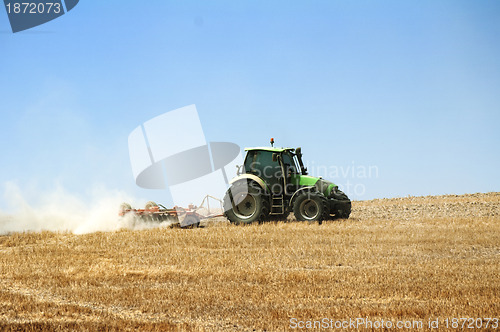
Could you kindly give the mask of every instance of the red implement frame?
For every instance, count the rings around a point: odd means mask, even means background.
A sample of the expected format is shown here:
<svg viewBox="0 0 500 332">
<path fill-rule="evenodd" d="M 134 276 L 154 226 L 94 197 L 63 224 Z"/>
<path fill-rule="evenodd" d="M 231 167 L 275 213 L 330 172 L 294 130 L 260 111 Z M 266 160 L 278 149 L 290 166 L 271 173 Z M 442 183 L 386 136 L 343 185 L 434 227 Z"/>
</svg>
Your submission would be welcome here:
<svg viewBox="0 0 500 332">
<path fill-rule="evenodd" d="M 191 204 L 186 208 L 176 206 L 170 210 L 162 205 L 154 206 L 145 209 L 121 208 L 119 212 L 119 216 L 124 216 L 127 214 L 132 213 L 142 219 L 149 221 L 156 221 L 158 222 L 169 221 L 173 223 L 179 223 L 179 216 L 183 220 L 189 220 L 189 224 L 199 223 L 200 220 L 208 219 L 223 216 L 222 200 L 209 195 L 206 195 L 199 207 Z M 219 202 L 220 209 L 210 208 L 210 199 L 212 199 Z"/>
</svg>

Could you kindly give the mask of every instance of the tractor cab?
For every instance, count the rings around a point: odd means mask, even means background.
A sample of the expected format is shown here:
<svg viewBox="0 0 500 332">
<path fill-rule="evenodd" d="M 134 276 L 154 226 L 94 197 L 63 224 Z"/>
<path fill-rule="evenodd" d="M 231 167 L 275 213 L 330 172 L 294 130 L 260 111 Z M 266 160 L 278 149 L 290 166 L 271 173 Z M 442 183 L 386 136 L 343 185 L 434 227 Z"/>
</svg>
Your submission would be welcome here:
<svg viewBox="0 0 500 332">
<path fill-rule="evenodd" d="M 294 149 L 288 148 L 263 148 L 246 148 L 247 152 L 243 169 L 244 173 L 248 174 L 252 174 L 262 179 L 266 184 L 269 190 L 275 195 L 284 194 L 288 192 L 295 192 L 294 188 L 299 184 L 298 180 L 300 175 L 302 174 L 298 165 Z"/>
</svg>

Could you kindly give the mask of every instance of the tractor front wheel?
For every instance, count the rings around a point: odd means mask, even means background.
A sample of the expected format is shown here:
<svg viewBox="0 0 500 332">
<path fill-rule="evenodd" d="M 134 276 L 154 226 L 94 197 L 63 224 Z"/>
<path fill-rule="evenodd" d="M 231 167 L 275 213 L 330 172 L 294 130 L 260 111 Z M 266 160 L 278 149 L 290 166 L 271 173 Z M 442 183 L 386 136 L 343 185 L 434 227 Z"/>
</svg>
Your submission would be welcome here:
<svg viewBox="0 0 500 332">
<path fill-rule="evenodd" d="M 318 221 L 320 225 L 324 219 L 327 219 L 329 212 L 326 198 L 320 194 L 315 192 L 308 192 L 299 195 L 294 201 L 293 210 L 295 216 L 298 221 L 307 221 L 311 222 Z"/>
</svg>

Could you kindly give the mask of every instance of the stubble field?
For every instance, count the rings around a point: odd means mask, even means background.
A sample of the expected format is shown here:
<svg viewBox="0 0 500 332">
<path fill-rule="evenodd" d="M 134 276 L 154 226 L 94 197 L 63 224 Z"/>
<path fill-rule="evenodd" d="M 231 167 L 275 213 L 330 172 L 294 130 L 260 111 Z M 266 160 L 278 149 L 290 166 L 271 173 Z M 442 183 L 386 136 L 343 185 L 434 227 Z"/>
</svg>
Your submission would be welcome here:
<svg viewBox="0 0 500 332">
<path fill-rule="evenodd" d="M 439 319 L 439 329 L 444 328 L 446 318 L 451 326 L 453 318 L 468 317 L 478 319 L 473 323 L 491 330 L 495 323 L 487 318 L 500 318 L 500 192 L 457 196 L 413 197 L 354 202 L 351 219 L 326 222 L 322 225 L 293 222 L 233 226 L 222 220 L 197 229 L 158 228 L 136 231 L 100 232 L 82 235 L 49 232 L 35 233 L 18 233 L 0 236 L 0 330 L 151 330 L 155 331 L 176 330 L 298 330 L 302 326 L 321 323 L 325 328 L 362 317 L 366 323 L 403 323 L 415 329 L 428 327 L 428 322 Z"/>
</svg>

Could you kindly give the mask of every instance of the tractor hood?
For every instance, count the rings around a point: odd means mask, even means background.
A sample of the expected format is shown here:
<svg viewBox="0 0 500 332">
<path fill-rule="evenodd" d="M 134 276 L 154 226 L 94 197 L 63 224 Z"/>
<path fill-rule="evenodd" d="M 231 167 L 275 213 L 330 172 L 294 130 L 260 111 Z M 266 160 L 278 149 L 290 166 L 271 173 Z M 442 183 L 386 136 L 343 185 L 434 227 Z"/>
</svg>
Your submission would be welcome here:
<svg viewBox="0 0 500 332">
<path fill-rule="evenodd" d="M 337 186 L 332 182 L 323 179 L 318 177 L 315 177 L 307 175 L 299 175 L 298 178 L 298 182 L 300 186 L 315 186 L 319 192 L 323 193 L 327 198 L 330 194 L 332 190 L 332 189 Z"/>
<path fill-rule="evenodd" d="M 314 177 L 307 175 L 298 175 L 298 184 L 301 186 L 314 186 L 320 179 L 316 177 Z"/>
</svg>

